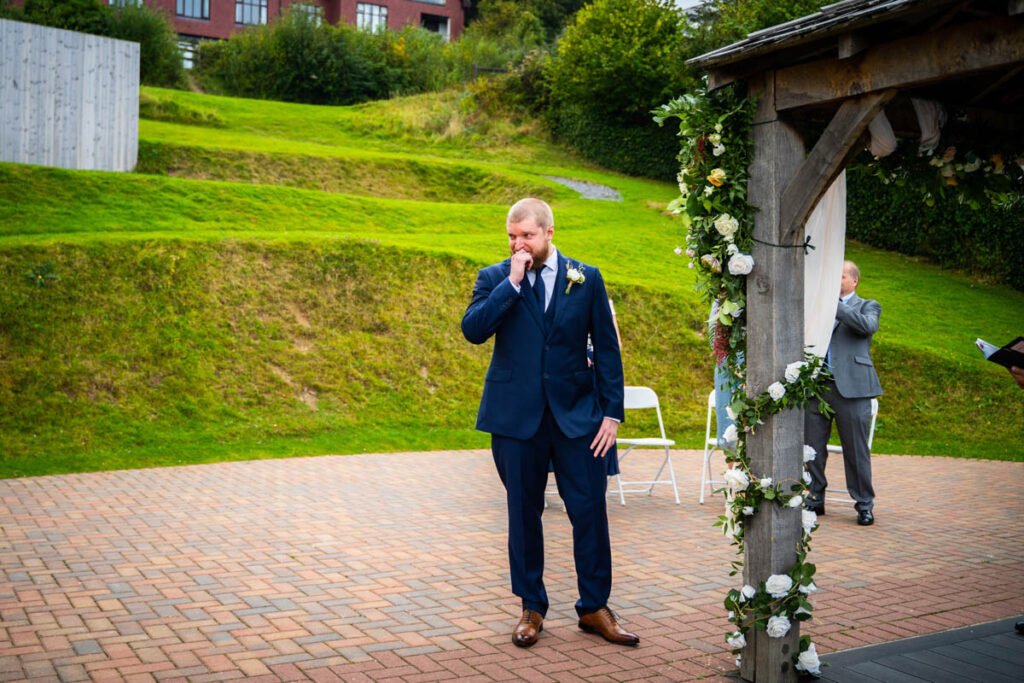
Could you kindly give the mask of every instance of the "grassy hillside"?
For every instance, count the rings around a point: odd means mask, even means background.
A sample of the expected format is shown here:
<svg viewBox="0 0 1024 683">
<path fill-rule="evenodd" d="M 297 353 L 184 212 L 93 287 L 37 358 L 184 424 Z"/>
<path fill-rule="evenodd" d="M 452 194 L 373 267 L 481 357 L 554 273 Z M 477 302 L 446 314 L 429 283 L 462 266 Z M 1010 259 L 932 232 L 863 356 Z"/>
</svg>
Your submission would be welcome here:
<svg viewBox="0 0 1024 683">
<path fill-rule="evenodd" d="M 471 429 L 489 348 L 464 342 L 458 327 L 477 267 L 504 258 L 503 217 L 508 203 L 523 194 L 539 194 L 554 203 L 558 248 L 602 268 L 620 315 L 628 383 L 652 385 L 662 396 L 670 434 L 687 447 L 700 444 L 712 365 L 700 330 L 705 313 L 693 290 L 693 275 L 673 253 L 682 227 L 660 209 L 676 192 L 672 186 L 618 176 L 584 164 L 520 127 L 477 116 L 456 93 L 345 108 L 309 107 L 146 89 L 143 95 L 139 174 L 114 174 L 0 165 L 0 476 L 147 466 L 303 454 L 486 446 L 487 437 Z M 1024 402 L 1005 371 L 981 360 L 971 343 L 977 335 L 1001 344 L 1019 333 L 1022 293 L 981 285 L 897 255 L 851 245 L 848 253 L 864 270 L 862 293 L 882 301 L 884 312 L 876 355 L 885 390 L 876 442 L 876 451 L 1023 459 Z M 547 177 L 566 176 L 609 184 L 623 193 L 623 203 L 585 200 Z"/>
</svg>

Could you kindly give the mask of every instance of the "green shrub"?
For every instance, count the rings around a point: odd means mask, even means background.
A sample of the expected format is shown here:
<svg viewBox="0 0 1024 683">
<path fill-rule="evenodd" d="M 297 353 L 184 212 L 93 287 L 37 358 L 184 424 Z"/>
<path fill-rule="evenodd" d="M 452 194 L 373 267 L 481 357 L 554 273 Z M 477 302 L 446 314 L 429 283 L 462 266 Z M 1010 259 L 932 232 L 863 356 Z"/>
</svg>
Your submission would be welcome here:
<svg viewBox="0 0 1024 683">
<path fill-rule="evenodd" d="M 187 82 L 180 52 L 177 45 L 177 36 L 168 18 L 162 10 L 156 10 L 143 6 L 126 5 L 111 11 L 107 35 L 111 37 L 140 43 L 140 79 L 143 84 L 167 87 L 181 87 Z"/>
<path fill-rule="evenodd" d="M 667 180 L 674 179 L 678 171 L 677 153 L 679 142 L 672 127 L 660 127 L 650 122 L 633 124 L 609 121 L 591 111 L 581 108 L 573 108 L 562 106 L 553 113 L 550 120 L 554 134 L 559 138 L 567 141 L 585 157 L 595 161 L 608 168 L 632 175 Z"/>
<path fill-rule="evenodd" d="M 589 158 L 607 167 L 633 174 L 669 180 L 675 177 L 676 142 L 673 133 L 658 128 L 651 118 L 650 111 L 685 90 L 687 76 L 682 57 L 683 17 L 675 7 L 661 0 L 598 0 L 580 10 L 573 25 L 568 27 L 546 69 L 546 77 L 550 87 L 549 117 L 555 134 Z"/>
<path fill-rule="evenodd" d="M 36 24 L 99 35 L 106 35 L 110 19 L 110 9 L 100 0 L 26 0 L 23 7 L 22 20 Z"/>
<path fill-rule="evenodd" d="M 945 267 L 962 269 L 989 282 L 1000 282 L 1024 291 L 1024 223 L 1018 210 L 987 207 L 978 210 L 958 201 L 955 195 L 938 196 L 933 206 L 926 205 L 914 188 L 884 183 L 875 175 L 855 166 L 848 171 L 848 237 L 885 249 L 926 258 Z"/>
<path fill-rule="evenodd" d="M 442 90 L 456 82 L 456 75 L 452 70 L 450 48 L 440 35 L 418 27 L 407 26 L 398 32 L 385 32 L 373 38 L 383 46 L 387 58 L 391 79 L 389 90 L 391 95 L 408 95 Z"/>
</svg>

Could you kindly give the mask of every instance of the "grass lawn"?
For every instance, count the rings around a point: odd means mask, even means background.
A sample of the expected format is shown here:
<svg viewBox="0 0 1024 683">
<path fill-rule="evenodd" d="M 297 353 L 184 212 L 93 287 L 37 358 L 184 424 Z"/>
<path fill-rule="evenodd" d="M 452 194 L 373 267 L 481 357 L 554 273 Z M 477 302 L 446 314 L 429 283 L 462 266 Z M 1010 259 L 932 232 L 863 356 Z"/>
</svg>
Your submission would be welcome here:
<svg viewBox="0 0 1024 683">
<path fill-rule="evenodd" d="M 508 204 L 523 193 L 545 196 L 556 209 L 556 244 L 566 253 L 603 269 L 623 332 L 627 383 L 650 385 L 661 394 L 670 435 L 684 446 L 700 445 L 712 363 L 701 331 L 706 312 L 693 289 L 694 277 L 672 250 L 681 240 L 682 223 L 662 210 L 676 192 L 674 185 L 624 177 L 586 164 L 523 126 L 474 114 L 457 92 L 342 108 L 282 104 L 145 88 L 143 92 L 139 174 L 118 174 L 0 165 L 0 477 L 326 453 L 484 447 L 488 437 L 471 429 L 490 346 L 468 345 L 458 328 L 477 268 L 505 257 L 503 218 Z M 982 360 L 972 341 L 979 336 L 1001 345 L 1019 334 L 1024 293 L 983 284 L 899 255 L 850 243 L 847 254 L 863 268 L 861 292 L 884 306 L 874 352 L 884 386 L 875 451 L 1024 460 L 1024 403 L 1006 371 Z M 545 175 L 593 180 L 619 189 L 622 203 L 585 200 Z M 32 283 L 32 273 L 53 273 L 42 288 Z"/>
</svg>

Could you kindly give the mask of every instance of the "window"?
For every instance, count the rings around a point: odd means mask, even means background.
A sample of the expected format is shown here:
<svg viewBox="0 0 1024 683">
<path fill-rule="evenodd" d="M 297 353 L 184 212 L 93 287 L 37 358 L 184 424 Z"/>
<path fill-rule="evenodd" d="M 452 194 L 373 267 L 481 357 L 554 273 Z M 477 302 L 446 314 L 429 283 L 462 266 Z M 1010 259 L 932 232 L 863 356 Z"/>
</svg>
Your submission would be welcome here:
<svg viewBox="0 0 1024 683">
<path fill-rule="evenodd" d="M 443 6 L 446 4 L 446 0 L 414 0 L 414 1 L 423 3 Z"/>
<path fill-rule="evenodd" d="M 446 41 L 450 39 L 450 25 L 448 17 L 429 14 L 425 13 L 421 15 L 421 27 L 427 30 L 440 34 Z"/>
<path fill-rule="evenodd" d="M 189 71 L 194 67 L 195 54 L 198 44 L 198 39 L 189 37 L 180 36 L 177 43 L 179 51 L 181 55 L 183 67 Z"/>
<path fill-rule="evenodd" d="M 375 32 L 382 31 L 387 28 L 387 20 L 388 8 L 385 6 L 367 3 L 357 3 L 356 18 L 356 24 L 359 29 Z"/>
<path fill-rule="evenodd" d="M 176 5 L 176 12 L 177 16 L 185 18 L 209 20 L 210 14 L 210 0 L 177 0 Z"/>
<path fill-rule="evenodd" d="M 290 10 L 297 13 L 305 16 L 317 26 L 321 25 L 323 17 L 323 9 L 320 5 L 308 2 L 295 3 L 290 6 Z"/>
<path fill-rule="evenodd" d="M 143 6 L 143 0 L 108 0 L 108 4 L 112 6 L 120 7 L 129 6 Z"/>
<path fill-rule="evenodd" d="M 235 23 L 246 25 L 263 25 L 267 23 L 267 10 L 268 0 L 236 0 L 236 6 Z"/>
</svg>

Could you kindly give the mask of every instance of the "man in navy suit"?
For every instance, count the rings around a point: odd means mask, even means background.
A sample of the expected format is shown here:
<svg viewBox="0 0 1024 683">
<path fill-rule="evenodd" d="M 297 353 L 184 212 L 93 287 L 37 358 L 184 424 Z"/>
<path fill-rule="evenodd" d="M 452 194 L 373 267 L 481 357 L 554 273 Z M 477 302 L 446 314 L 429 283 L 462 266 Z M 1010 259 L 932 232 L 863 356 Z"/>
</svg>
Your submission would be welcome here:
<svg viewBox="0 0 1024 683">
<path fill-rule="evenodd" d="M 477 417 L 477 429 L 491 433 L 494 462 L 507 493 L 510 572 L 513 593 L 521 599 L 523 613 L 512 635 L 515 645 L 528 648 L 536 642 L 549 604 L 543 581 L 544 553 L 542 517 L 549 464 L 553 465 L 557 484 L 573 528 L 574 557 L 580 597 L 576 604 L 580 628 L 618 644 L 637 645 L 640 638 L 622 629 L 607 604 L 612 584 L 611 554 L 606 505 L 607 472 L 604 457 L 614 453 L 618 425 L 624 417 L 622 359 L 606 291 L 599 270 L 563 255 L 553 246 L 554 222 L 550 207 L 540 199 L 524 198 L 511 207 L 506 221 L 510 258 L 479 271 L 470 302 L 461 324 L 465 339 L 479 345 L 494 337 L 494 348 Z M 593 365 L 588 364 L 588 334 L 593 344 Z"/>
</svg>

